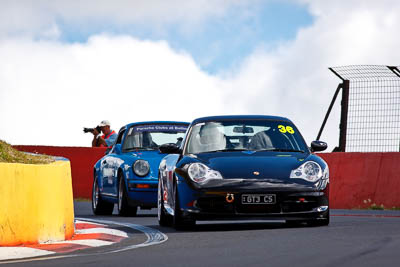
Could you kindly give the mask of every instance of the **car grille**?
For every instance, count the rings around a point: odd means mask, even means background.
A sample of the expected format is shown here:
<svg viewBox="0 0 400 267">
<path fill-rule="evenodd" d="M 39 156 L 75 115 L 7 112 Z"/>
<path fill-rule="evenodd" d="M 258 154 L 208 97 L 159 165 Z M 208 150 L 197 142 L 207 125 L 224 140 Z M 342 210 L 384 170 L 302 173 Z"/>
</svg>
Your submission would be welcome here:
<svg viewBox="0 0 400 267">
<path fill-rule="evenodd" d="M 197 202 L 197 207 L 199 207 L 202 211 L 207 212 L 220 212 L 225 213 L 223 212 L 229 213 L 233 213 L 231 212 L 235 209 L 234 208 L 233 204 L 227 203 L 223 197 L 208 197 L 204 198 L 200 198 Z"/>
<path fill-rule="evenodd" d="M 308 197 L 306 198 L 305 198 L 304 202 L 300 202 L 299 203 L 298 198 L 291 198 L 287 199 L 281 204 L 283 213 L 284 212 L 299 212 L 310 211 L 314 208 L 318 206 L 318 200 L 314 197 Z"/>
</svg>

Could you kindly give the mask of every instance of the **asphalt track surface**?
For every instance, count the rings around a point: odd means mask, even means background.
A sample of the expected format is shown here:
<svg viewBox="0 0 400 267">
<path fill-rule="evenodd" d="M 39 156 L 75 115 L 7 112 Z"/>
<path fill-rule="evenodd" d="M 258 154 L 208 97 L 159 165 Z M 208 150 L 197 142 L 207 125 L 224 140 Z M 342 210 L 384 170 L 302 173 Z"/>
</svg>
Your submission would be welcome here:
<svg viewBox="0 0 400 267">
<path fill-rule="evenodd" d="M 138 210 L 138 217 L 120 217 L 115 214 L 111 216 L 93 216 L 90 206 L 90 202 L 75 202 L 75 216 L 84 219 L 102 220 L 115 223 L 114 226 L 128 232 L 131 237 L 112 246 L 86 249 L 72 254 L 62 254 L 45 258 L 29 259 L 12 263 L 3 263 L 2 266 L 170 266 L 316 266 L 400 266 L 400 211 L 376 211 L 364 210 L 360 211 L 338 210 L 331 210 L 331 224 L 326 227 L 287 227 L 284 223 L 256 221 L 246 222 L 200 222 L 194 229 L 187 231 L 177 231 L 171 228 L 160 227 L 157 221 L 156 210 L 144 211 Z M 153 229 L 153 234 L 163 232 L 160 239 L 155 238 L 154 243 L 148 244 Z"/>
</svg>

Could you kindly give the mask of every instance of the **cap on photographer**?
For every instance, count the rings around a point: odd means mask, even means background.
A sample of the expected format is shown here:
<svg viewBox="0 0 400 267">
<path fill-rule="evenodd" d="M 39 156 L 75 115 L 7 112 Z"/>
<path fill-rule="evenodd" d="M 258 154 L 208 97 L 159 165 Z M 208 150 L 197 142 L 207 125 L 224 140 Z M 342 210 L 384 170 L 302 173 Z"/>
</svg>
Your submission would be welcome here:
<svg viewBox="0 0 400 267">
<path fill-rule="evenodd" d="M 111 130 L 110 126 L 110 122 L 107 120 L 103 120 L 98 126 L 103 134 L 103 135 L 100 136 L 100 132 L 95 128 L 92 133 L 94 137 L 92 141 L 92 147 L 108 147 L 112 146 L 115 141 L 117 137 L 117 135 L 115 131 Z"/>
</svg>

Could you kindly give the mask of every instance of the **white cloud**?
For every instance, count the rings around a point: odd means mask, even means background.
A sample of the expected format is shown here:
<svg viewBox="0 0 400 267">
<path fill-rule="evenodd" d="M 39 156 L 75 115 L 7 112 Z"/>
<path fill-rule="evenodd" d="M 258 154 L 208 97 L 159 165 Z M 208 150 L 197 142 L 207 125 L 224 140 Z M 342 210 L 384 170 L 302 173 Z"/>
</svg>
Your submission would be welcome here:
<svg viewBox="0 0 400 267">
<path fill-rule="evenodd" d="M 13 144 L 64 145 L 89 145 L 91 136 L 83 134 L 82 127 L 93 127 L 104 119 L 109 119 L 116 130 L 124 124 L 131 122 L 147 120 L 177 120 L 190 121 L 195 117 L 223 112 L 222 91 L 218 89 L 216 79 L 203 73 L 188 55 L 176 53 L 170 49 L 166 43 L 142 42 L 129 37 L 97 36 L 90 39 L 87 44 L 63 44 L 56 42 L 36 42 L 24 40 L 12 40 L 0 42 L 0 84 L 1 91 L 0 110 L 2 125 L 0 129 L 0 137 Z"/>
</svg>

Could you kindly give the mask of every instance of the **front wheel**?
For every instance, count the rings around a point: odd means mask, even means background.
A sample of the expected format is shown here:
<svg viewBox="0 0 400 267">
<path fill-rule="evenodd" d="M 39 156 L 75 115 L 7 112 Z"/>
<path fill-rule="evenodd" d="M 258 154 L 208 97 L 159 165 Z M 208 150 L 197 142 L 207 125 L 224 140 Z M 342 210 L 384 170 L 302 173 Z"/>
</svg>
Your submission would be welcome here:
<svg viewBox="0 0 400 267">
<path fill-rule="evenodd" d="M 118 212 L 119 216 L 136 216 L 137 214 L 137 207 L 135 206 L 136 207 L 129 206 L 128 201 L 128 196 L 126 190 L 125 181 L 121 174 L 120 176 L 119 174 L 119 181 L 118 200 Z"/>
<path fill-rule="evenodd" d="M 114 203 L 104 201 L 101 196 L 100 193 L 97 178 L 94 178 L 94 180 L 92 190 L 92 209 L 94 214 L 97 215 L 111 215 L 113 211 L 114 207 Z"/>
</svg>

